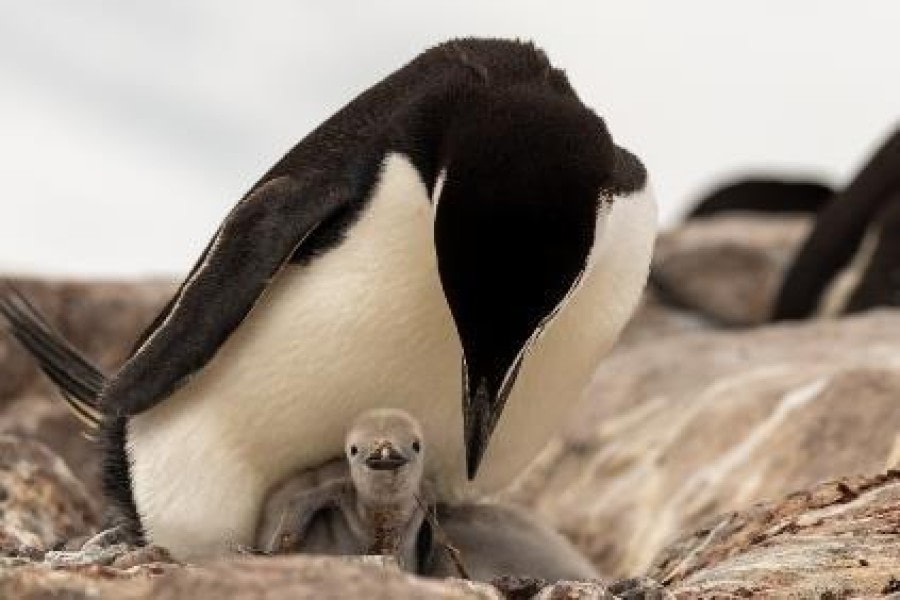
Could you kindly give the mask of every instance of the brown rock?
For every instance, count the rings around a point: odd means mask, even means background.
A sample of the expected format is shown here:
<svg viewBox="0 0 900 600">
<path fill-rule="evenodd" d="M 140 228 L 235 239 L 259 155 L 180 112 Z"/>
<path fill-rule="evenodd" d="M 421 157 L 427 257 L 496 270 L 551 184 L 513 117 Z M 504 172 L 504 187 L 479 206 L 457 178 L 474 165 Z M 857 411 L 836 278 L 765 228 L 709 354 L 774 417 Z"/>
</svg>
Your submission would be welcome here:
<svg viewBox="0 0 900 600">
<path fill-rule="evenodd" d="M 151 598 L 148 594 L 154 577 L 158 577 L 172 567 L 168 565 L 146 565 L 123 571 L 107 567 L 92 566 L 69 568 L 51 568 L 41 564 L 27 564 L 0 566 L 0 598 L 22 600 L 133 600 Z"/>
<path fill-rule="evenodd" d="M 643 295 L 633 317 L 622 332 L 613 352 L 621 352 L 647 342 L 655 342 L 664 337 L 686 333 L 711 330 L 715 329 L 714 324 L 699 315 L 672 307 L 664 303 L 653 291 L 648 289 Z"/>
<path fill-rule="evenodd" d="M 718 517 L 701 530 L 680 540 L 665 550 L 655 562 L 650 574 L 668 584 L 678 598 L 742 597 L 846 598 L 885 593 L 900 574 L 900 471 L 881 476 L 847 478 L 816 486 L 809 490 L 793 494 L 778 502 L 755 506 L 747 510 Z"/>
<path fill-rule="evenodd" d="M 616 353 L 601 364 L 587 403 L 567 432 L 552 444 L 505 497 L 534 508 L 588 553 L 604 574 L 619 577 L 643 573 L 657 553 L 682 532 L 697 529 L 711 517 L 846 474 L 880 472 L 894 456 L 900 418 L 900 312 L 884 311 L 844 320 L 771 327 L 740 333 L 697 333 L 666 338 Z"/>
<path fill-rule="evenodd" d="M 25 389 L 35 375 L 35 371 L 27 356 L 13 339 L 0 327 L 0 408 Z"/>
<path fill-rule="evenodd" d="M 215 600 L 224 599 L 245 600 L 358 599 L 387 600 L 422 599 L 501 600 L 499 593 L 489 585 L 471 583 L 458 580 L 430 580 L 409 575 L 399 571 L 337 558 L 302 556 L 284 556 L 267 558 L 230 558 L 195 567 L 179 568 L 166 565 L 148 565 L 122 571 L 106 567 L 89 567 L 51 571 L 43 566 L 29 565 L 16 568 L 0 569 L 0 598 L 89 598 L 101 600 L 129 600 L 133 598 L 153 598 L 157 600 Z"/>
<path fill-rule="evenodd" d="M 86 534 L 97 526 L 97 514 L 93 500 L 88 497 L 82 485 L 71 473 L 62 460 L 39 442 L 11 435 L 0 435 L 0 547 L 9 548 L 27 547 L 48 549 L 72 537 Z"/>
<path fill-rule="evenodd" d="M 130 600 L 140 598 L 171 600 L 217 600 L 225 598 L 238 600 L 323 599 L 403 600 L 408 599 L 509 600 L 660 600 L 671 597 L 663 587 L 646 577 L 609 586 L 599 582 L 560 582 L 546 587 L 541 581 L 505 578 L 494 586 L 455 579 L 426 579 L 355 558 L 282 555 L 277 557 L 231 557 L 204 564 L 184 567 L 166 563 L 141 564 L 124 570 L 101 566 L 50 568 L 43 564 L 21 561 L 17 564 L 0 564 L 0 598 L 31 600 L 58 598 L 77 600 Z"/>
<path fill-rule="evenodd" d="M 759 325 L 767 321 L 784 273 L 796 249 L 809 232 L 811 221 L 806 217 L 767 216 L 742 214 L 721 216 L 688 222 L 659 236 L 654 250 L 653 267 L 655 281 L 674 298 L 713 317 L 714 321 L 735 326 Z"/>
</svg>

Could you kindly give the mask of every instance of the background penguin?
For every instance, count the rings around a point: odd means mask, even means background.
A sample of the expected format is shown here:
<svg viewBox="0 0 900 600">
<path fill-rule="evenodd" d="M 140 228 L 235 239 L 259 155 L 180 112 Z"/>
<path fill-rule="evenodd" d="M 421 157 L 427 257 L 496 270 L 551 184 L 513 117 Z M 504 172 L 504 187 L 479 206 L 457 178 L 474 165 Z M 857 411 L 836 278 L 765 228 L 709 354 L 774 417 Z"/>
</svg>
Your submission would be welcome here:
<svg viewBox="0 0 900 600">
<path fill-rule="evenodd" d="M 896 253 L 899 235 L 895 205 L 900 189 L 900 131 L 896 131 L 878 150 L 843 191 L 830 193 L 827 187 L 811 182 L 764 180 L 751 179 L 723 187 L 701 201 L 687 218 L 691 220 L 738 212 L 773 215 L 810 213 L 815 219 L 813 229 L 797 252 L 784 276 L 772 309 L 771 321 L 839 316 L 885 306 L 898 306 L 900 293 L 900 254 Z M 651 267 L 649 283 L 656 297 L 669 306 L 697 314 L 713 325 L 723 328 L 747 327 L 745 323 L 736 323 L 699 306 Z"/>
<path fill-rule="evenodd" d="M 890 256 L 897 243 L 892 238 L 896 231 L 892 205 L 900 191 L 900 129 L 886 140 L 844 190 L 819 213 L 812 231 L 796 255 L 784 278 L 773 312 L 774 321 L 808 318 L 818 311 L 828 314 L 839 314 L 869 309 L 884 302 L 896 305 L 891 288 L 898 291 L 898 282 L 891 283 L 890 272 L 900 266 L 900 255 Z M 878 262 L 870 262 L 874 256 L 879 256 Z"/>
<path fill-rule="evenodd" d="M 687 222 L 717 217 L 726 214 L 765 215 L 771 216 L 814 215 L 830 202 L 835 194 L 833 189 L 821 182 L 811 180 L 750 177 L 719 186 L 696 202 L 684 218 Z M 652 265 L 648 281 L 649 287 L 657 299 L 670 307 L 697 314 L 710 324 L 722 328 L 734 328 L 745 327 L 746 323 L 736 323 L 722 316 L 711 312 L 684 293 L 664 277 Z"/>
<path fill-rule="evenodd" d="M 602 120 L 580 102 L 564 75 L 533 45 L 499 40 L 458 40 L 432 48 L 361 95 L 310 134 L 270 170 L 231 211 L 173 299 L 139 340 L 127 363 L 103 385 L 98 401 L 105 452 L 105 487 L 131 537 L 168 547 L 178 557 L 221 553 L 232 543 L 249 545 L 266 490 L 299 467 L 316 465 L 341 454 L 344 427 L 355 415 L 389 397 L 419 420 L 432 448 L 426 468 L 441 500 L 503 488 L 534 456 L 568 416 L 601 356 L 608 351 L 633 311 L 646 279 L 656 219 L 644 168 L 636 157 L 613 143 Z M 63 383 L 85 383 L 66 355 L 40 357 Z"/>
<path fill-rule="evenodd" d="M 892 195 L 887 207 L 881 213 L 877 223 L 876 240 L 860 275 L 858 283 L 847 300 L 844 311 L 847 315 L 877 307 L 900 307 L 900 189 Z"/>
<path fill-rule="evenodd" d="M 696 203 L 686 216 L 687 220 L 710 217 L 724 213 L 743 212 L 770 214 L 815 214 L 825 206 L 834 196 L 834 190 L 821 182 L 809 180 L 794 180 L 756 177 L 744 179 L 718 187 Z"/>
</svg>

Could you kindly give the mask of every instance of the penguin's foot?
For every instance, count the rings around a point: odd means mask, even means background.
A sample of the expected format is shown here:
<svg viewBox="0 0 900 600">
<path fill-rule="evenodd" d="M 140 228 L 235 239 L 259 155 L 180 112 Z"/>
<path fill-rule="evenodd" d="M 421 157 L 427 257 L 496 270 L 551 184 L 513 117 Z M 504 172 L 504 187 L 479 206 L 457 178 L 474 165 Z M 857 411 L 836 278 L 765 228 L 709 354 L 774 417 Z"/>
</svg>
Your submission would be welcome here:
<svg viewBox="0 0 900 600">
<path fill-rule="evenodd" d="M 179 564 L 165 548 L 153 545 L 136 547 L 130 545 L 129 550 L 125 551 L 115 558 L 111 565 L 116 568 L 123 569 L 127 569 L 136 566 L 157 563 L 162 563 Z"/>
<path fill-rule="evenodd" d="M 44 562 L 53 567 L 94 565 L 109 566 L 113 565 L 121 558 L 133 553 L 147 550 L 147 548 L 133 544 L 125 530 L 120 527 L 113 527 L 97 534 L 90 538 L 82 545 L 80 550 L 56 551 L 48 551 L 44 556 Z M 157 552 L 162 550 L 168 557 L 168 553 L 160 548 Z"/>
<path fill-rule="evenodd" d="M 159 546 L 133 546 L 128 544 L 121 543 L 105 546 L 94 546 L 76 551 L 51 551 L 46 553 L 44 557 L 45 564 L 54 568 L 89 566 L 108 566 L 120 569 L 128 569 L 136 566 L 157 563 L 168 563 L 177 564 L 167 550 Z"/>
<path fill-rule="evenodd" d="M 113 545 L 84 547 L 80 550 L 74 551 L 48 551 L 44 557 L 44 562 L 52 567 L 68 567 L 94 565 L 111 566 L 119 558 L 135 549 L 127 544 L 111 544 Z"/>
</svg>

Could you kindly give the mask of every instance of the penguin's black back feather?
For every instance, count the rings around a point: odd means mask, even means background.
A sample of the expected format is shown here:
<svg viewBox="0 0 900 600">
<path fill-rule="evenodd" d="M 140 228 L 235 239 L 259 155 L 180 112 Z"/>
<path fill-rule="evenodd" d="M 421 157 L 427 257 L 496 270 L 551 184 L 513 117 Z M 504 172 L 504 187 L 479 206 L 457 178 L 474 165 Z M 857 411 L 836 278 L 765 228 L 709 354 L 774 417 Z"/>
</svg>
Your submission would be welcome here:
<svg viewBox="0 0 900 600">
<path fill-rule="evenodd" d="M 435 156 L 422 138 L 437 135 L 448 115 L 439 101 L 409 117 L 410 106 L 420 102 L 435 90 L 456 86 L 469 79 L 482 82 L 489 77 L 499 83 L 510 80 L 513 73 L 528 74 L 532 77 L 547 75 L 561 93 L 575 96 L 563 73 L 551 68 L 546 56 L 532 45 L 500 40 L 456 40 L 430 49 L 356 98 L 317 128 L 288 152 L 250 188 L 247 197 L 269 181 L 284 176 L 312 176 L 327 180 L 356 156 L 356 171 L 361 180 L 357 196 L 318 227 L 290 256 L 293 263 L 306 263 L 316 255 L 339 243 L 344 232 L 364 205 L 367 193 L 377 174 L 377 161 L 386 153 L 387 139 L 392 136 L 395 149 L 409 155 L 428 183 L 437 168 Z M 165 321 L 185 287 L 204 263 L 220 230 L 209 243 L 176 294 L 140 336 L 133 349 L 133 355 Z"/>
<path fill-rule="evenodd" d="M 769 178 L 746 178 L 717 188 L 699 201 L 689 212 L 687 219 L 692 220 L 733 212 L 750 212 L 768 214 L 816 214 L 834 197 L 834 190 L 822 183 L 809 180 L 788 180 Z"/>
<path fill-rule="evenodd" d="M 92 431 L 98 428 L 102 415 L 98 402 L 100 392 L 106 381 L 105 374 L 54 330 L 24 296 L 10 284 L 6 283 L 0 289 L 0 312 L 7 321 L 10 332 L 36 361 L 39 367 L 59 389 L 68 406 L 77 417 Z"/>
</svg>

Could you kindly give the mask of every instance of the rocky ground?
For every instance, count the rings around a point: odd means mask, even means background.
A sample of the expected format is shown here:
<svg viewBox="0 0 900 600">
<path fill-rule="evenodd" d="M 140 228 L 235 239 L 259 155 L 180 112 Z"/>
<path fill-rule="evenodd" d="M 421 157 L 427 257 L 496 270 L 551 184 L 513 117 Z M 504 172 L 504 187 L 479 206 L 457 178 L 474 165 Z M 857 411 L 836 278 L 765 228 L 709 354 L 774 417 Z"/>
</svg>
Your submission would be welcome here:
<svg viewBox="0 0 900 600">
<path fill-rule="evenodd" d="M 14 342 L 0 332 L 0 598 L 191 598 L 665 598 L 849 598 L 900 595 L 900 337 L 900 312 L 879 311 L 847 319 L 761 327 L 781 272 L 807 223 L 731 217 L 686 226 L 660 238 L 654 271 L 666 293 L 702 306 L 714 318 L 701 318 L 667 307 L 651 293 L 617 350 L 600 366 L 580 414 L 502 499 L 531 507 L 569 536 L 602 570 L 604 581 L 542 586 L 540 582 L 512 578 L 492 585 L 422 579 L 357 561 L 311 557 L 236 557 L 199 565 L 177 565 L 162 551 L 114 566 L 63 566 L 44 559 L 44 552 L 97 529 L 102 511 L 94 449 Z M 21 283 L 23 289 L 73 343 L 107 367 L 115 366 L 173 289 L 171 282 Z"/>
</svg>

